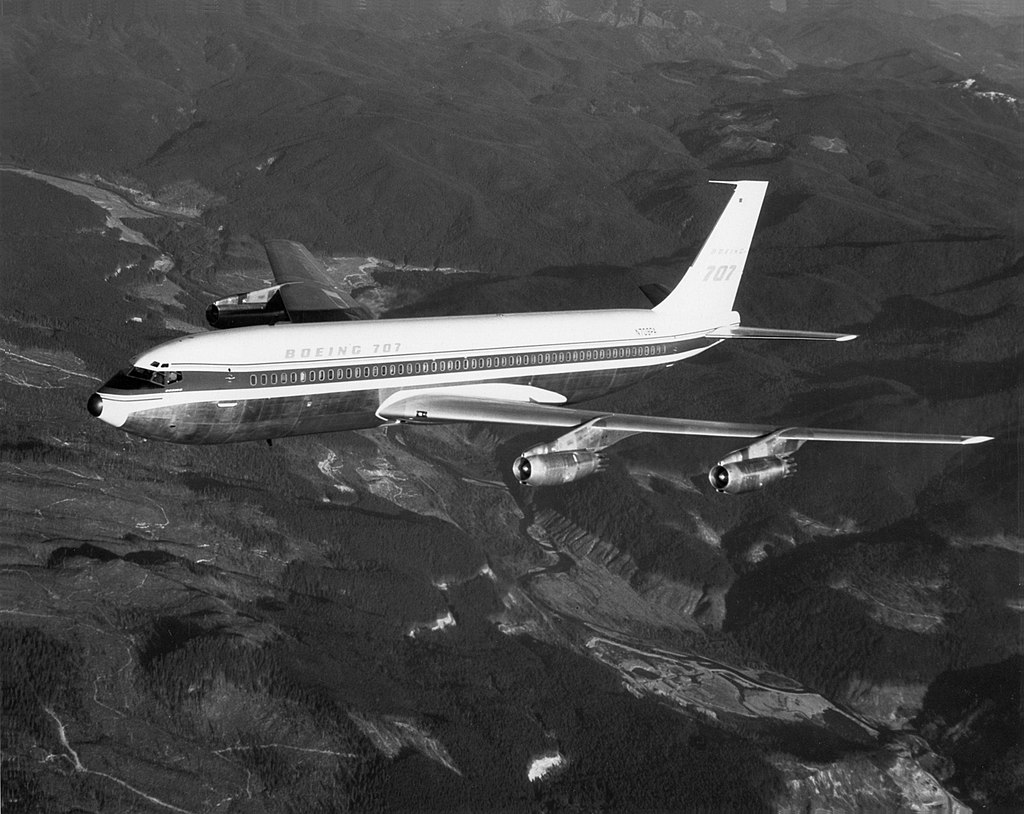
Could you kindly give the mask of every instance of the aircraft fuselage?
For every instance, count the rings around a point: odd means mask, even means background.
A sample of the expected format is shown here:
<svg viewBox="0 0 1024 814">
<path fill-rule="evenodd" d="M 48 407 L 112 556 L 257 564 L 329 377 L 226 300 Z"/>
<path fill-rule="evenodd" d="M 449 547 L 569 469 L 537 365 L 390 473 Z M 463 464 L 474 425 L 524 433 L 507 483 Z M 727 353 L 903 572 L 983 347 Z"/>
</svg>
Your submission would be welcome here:
<svg viewBox="0 0 1024 814">
<path fill-rule="evenodd" d="M 560 312 L 258 326 L 191 335 L 157 346 L 105 384 L 90 401 L 90 411 L 112 425 L 138 435 L 180 443 L 211 444 L 374 427 L 386 422 L 376 414 L 382 402 L 394 393 L 438 387 L 464 389 L 475 394 L 501 393 L 506 398 L 570 405 L 628 386 L 656 371 L 709 348 L 719 341 L 704 336 L 720 319 L 681 334 L 681 325 L 645 308 L 581 312 Z"/>
</svg>

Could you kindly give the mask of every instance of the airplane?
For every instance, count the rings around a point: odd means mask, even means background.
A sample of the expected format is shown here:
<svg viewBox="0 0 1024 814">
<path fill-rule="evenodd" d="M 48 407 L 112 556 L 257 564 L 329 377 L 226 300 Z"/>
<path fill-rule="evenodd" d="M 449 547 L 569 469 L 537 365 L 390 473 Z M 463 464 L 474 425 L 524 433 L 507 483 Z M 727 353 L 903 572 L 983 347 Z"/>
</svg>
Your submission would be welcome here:
<svg viewBox="0 0 1024 814">
<path fill-rule="evenodd" d="M 845 342 L 857 338 L 853 334 L 747 327 L 733 306 L 768 185 L 764 180 L 713 181 L 734 187 L 730 199 L 694 261 L 673 290 L 645 288 L 652 308 L 480 315 L 376 320 L 348 294 L 337 290 L 323 268 L 303 245 L 281 239 L 265 243 L 276 285 L 219 299 L 208 308 L 207 318 L 214 331 L 177 338 L 146 351 L 129 368 L 115 374 L 87 400 L 88 412 L 110 425 L 147 438 L 190 444 L 217 444 L 401 424 L 418 425 L 469 422 L 550 427 L 566 431 L 555 440 L 522 451 L 511 467 L 516 480 L 527 487 L 570 483 L 606 467 L 605 448 L 639 432 L 749 439 L 750 443 L 723 457 L 708 473 L 710 484 L 722 494 L 751 492 L 794 474 L 793 454 L 807 441 L 969 445 L 989 441 L 991 437 L 792 427 L 624 414 L 569 406 L 615 391 L 729 340 L 780 339 Z"/>
</svg>

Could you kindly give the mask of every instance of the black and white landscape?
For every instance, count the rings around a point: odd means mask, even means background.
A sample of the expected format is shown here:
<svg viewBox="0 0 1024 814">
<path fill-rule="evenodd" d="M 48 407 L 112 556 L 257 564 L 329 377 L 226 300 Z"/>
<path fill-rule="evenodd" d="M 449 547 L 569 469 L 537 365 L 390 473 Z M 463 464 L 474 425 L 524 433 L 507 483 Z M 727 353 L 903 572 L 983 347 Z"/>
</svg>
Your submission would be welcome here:
<svg viewBox="0 0 1024 814">
<path fill-rule="evenodd" d="M 1024 805 L 1021 467 L 1024 295 L 1024 19 L 1012 3 L 617 0 L 5 0 L 0 7 L 0 722 L 3 812 L 142 811 L 227 812 L 427 810 L 1006 811 Z M 994 435 L 993 443 L 959 449 L 810 443 L 798 454 L 800 472 L 774 489 L 734 499 L 713 493 L 705 472 L 736 444 L 717 439 L 636 438 L 615 447 L 608 472 L 561 488 L 523 490 L 511 477 L 512 458 L 554 434 L 495 427 L 398 428 L 217 447 L 180 447 L 130 437 L 90 418 L 84 403 L 98 383 L 150 345 L 205 326 L 210 300 L 261 287 L 270 274 L 262 239 L 303 240 L 367 308 L 386 317 L 646 306 L 639 285 L 675 282 L 723 207 L 714 178 L 771 181 L 737 306 L 748 324 L 860 333 L 856 343 L 730 343 L 600 403 L 619 411 L 751 422 Z"/>
</svg>

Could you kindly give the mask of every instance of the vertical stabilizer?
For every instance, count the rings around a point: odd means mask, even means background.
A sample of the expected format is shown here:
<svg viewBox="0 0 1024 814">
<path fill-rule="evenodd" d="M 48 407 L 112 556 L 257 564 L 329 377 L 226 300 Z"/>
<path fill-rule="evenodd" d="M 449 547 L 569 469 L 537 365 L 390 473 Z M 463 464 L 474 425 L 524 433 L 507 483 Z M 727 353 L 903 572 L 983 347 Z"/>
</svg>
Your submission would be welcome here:
<svg viewBox="0 0 1024 814">
<path fill-rule="evenodd" d="M 754 232 L 768 185 L 767 181 L 712 181 L 736 186 L 732 196 L 692 265 L 669 296 L 654 308 L 655 312 L 673 319 L 694 320 L 702 325 L 721 325 L 729 321 Z"/>
</svg>

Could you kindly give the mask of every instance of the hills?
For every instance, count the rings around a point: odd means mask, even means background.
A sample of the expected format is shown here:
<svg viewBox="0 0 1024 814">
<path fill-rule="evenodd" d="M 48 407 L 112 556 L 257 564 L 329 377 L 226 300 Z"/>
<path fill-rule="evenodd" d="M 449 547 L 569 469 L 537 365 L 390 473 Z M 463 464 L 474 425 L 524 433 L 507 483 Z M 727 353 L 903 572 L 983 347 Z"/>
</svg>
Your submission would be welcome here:
<svg viewBox="0 0 1024 814">
<path fill-rule="evenodd" d="M 1015 22 L 860 14 L 842 18 L 772 17 L 654 3 L 479 4 L 381 5 L 364 10 L 224 4 L 216 13 L 137 4 L 25 5 L 2 17 L 0 152 L 4 162 L 114 190 L 156 216 L 127 220 L 144 242 L 125 243 L 100 208 L 40 180 L 2 171 L 3 516 L 4 805 L 14 810 L 172 806 L 181 810 L 763 808 L 997 805 L 1019 802 L 1019 668 L 1019 483 L 1021 106 L 1013 83 Z M 513 487 L 507 463 L 542 434 L 472 428 L 371 432 L 218 448 L 179 448 L 122 436 L 88 419 L 83 402 L 93 386 L 143 349 L 184 329 L 202 329 L 202 310 L 213 297 L 258 286 L 268 273 L 258 240 L 278 235 L 307 242 L 388 316 L 645 305 L 638 283 L 675 281 L 721 209 L 721 191 L 703 182 L 722 176 L 772 181 L 738 307 L 750 324 L 857 331 L 864 337 L 843 347 L 730 345 L 603 401 L 613 409 L 710 418 L 992 433 L 998 441 L 962 452 L 806 446 L 799 475 L 773 491 L 732 502 L 708 493 L 703 474 L 729 447 L 711 440 L 633 440 L 616 450 L 609 473 L 537 494 Z M 557 752 L 566 763 L 544 781 L 527 780 L 532 760 Z M 981 53 L 997 54 L 1010 70 L 982 72 Z"/>
</svg>

